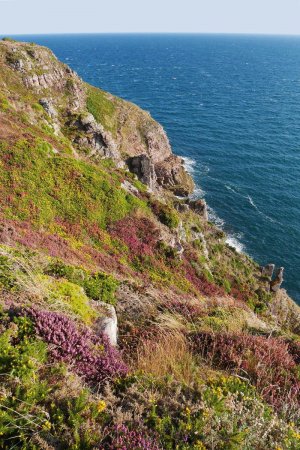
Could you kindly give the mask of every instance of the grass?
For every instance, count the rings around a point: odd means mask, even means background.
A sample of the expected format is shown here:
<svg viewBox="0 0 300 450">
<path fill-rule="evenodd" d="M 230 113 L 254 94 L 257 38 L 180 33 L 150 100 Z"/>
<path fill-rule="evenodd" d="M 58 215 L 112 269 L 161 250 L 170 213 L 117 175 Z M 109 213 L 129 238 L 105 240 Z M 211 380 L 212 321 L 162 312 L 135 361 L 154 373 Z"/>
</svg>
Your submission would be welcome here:
<svg viewBox="0 0 300 450">
<path fill-rule="evenodd" d="M 105 129 L 111 132 L 114 137 L 116 137 L 117 130 L 116 107 L 113 101 L 108 98 L 108 94 L 101 90 L 86 84 L 87 94 L 87 99 L 86 103 L 88 111 L 95 117 L 96 121 L 103 125 Z"/>
<path fill-rule="evenodd" d="M 178 381 L 188 384 L 192 383 L 195 379 L 197 371 L 197 367 L 195 359 L 189 349 L 188 343 L 184 335 L 179 331 L 174 330 L 168 332 L 162 331 L 152 339 L 143 340 L 140 344 L 137 350 L 137 361 L 135 366 L 137 370 L 152 374 L 156 377 L 161 378 L 168 376 L 174 377 Z"/>
<path fill-rule="evenodd" d="M 76 159 L 55 155 L 50 144 L 37 140 L 35 145 L 23 140 L 18 142 L 15 146 L 9 147 L 4 144 L 0 145 L 0 159 L 2 163 L 0 167 L 0 202 L 4 214 L 7 218 L 21 220 L 28 220 L 41 226 L 47 227 L 58 220 L 62 222 L 79 224 L 84 228 L 85 223 L 96 223 L 103 229 L 110 223 L 121 219 L 137 208 L 146 208 L 145 203 L 121 189 L 118 177 L 111 172 L 110 174 L 100 168 Z M 116 209 L 114 205 L 119 205 Z"/>
</svg>

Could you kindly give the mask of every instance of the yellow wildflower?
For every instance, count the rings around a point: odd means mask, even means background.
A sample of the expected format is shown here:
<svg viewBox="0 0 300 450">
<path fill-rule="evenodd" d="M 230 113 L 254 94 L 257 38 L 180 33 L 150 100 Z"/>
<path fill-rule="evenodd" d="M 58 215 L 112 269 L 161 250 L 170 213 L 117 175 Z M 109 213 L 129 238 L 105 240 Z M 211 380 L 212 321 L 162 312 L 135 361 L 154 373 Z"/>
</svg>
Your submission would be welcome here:
<svg viewBox="0 0 300 450">
<path fill-rule="evenodd" d="M 106 408 L 106 402 L 102 400 L 98 402 L 97 406 L 97 410 L 99 413 L 103 412 Z"/>
<path fill-rule="evenodd" d="M 50 422 L 48 420 L 44 422 L 43 427 L 42 425 L 43 430 L 47 430 L 46 431 L 51 429 L 51 425 L 52 426 Z"/>
</svg>

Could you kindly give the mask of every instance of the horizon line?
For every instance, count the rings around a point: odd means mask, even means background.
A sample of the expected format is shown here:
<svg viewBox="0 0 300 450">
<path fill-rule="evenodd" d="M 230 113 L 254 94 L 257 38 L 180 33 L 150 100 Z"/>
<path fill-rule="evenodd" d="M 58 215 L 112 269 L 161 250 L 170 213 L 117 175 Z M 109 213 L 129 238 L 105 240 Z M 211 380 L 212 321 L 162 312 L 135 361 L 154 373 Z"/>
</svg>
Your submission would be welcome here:
<svg viewBox="0 0 300 450">
<path fill-rule="evenodd" d="M 236 36 L 255 36 L 292 37 L 300 37 L 300 33 L 287 33 L 253 32 L 213 32 L 215 31 L 207 32 L 181 31 L 178 32 L 174 31 L 115 31 L 107 32 L 109 31 L 102 32 L 97 31 L 93 32 L 60 32 L 26 33 L 8 33 L 0 34 L 1 38 L 5 37 L 24 36 L 48 36 L 87 35 L 203 35 Z"/>
</svg>

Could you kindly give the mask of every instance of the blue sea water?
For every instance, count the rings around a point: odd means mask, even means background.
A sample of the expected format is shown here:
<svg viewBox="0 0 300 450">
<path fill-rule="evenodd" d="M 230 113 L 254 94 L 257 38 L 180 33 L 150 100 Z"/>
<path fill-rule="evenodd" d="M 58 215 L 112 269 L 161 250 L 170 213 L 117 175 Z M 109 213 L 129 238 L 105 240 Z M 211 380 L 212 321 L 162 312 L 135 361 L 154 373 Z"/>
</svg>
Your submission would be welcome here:
<svg viewBox="0 0 300 450">
<path fill-rule="evenodd" d="M 253 257 L 262 265 L 271 262 L 286 268 L 284 288 L 300 303 L 300 278 L 299 274 L 300 240 L 300 37 L 217 35 L 56 35 L 50 36 L 18 36 L 19 39 L 32 41 L 50 47 L 60 59 L 67 63 L 88 82 L 136 103 L 151 112 L 152 116 L 163 124 L 169 136 L 174 152 L 187 158 L 187 162 L 198 186 L 197 194 L 205 197 L 211 209 L 210 214 L 229 234 L 229 241 Z"/>
</svg>

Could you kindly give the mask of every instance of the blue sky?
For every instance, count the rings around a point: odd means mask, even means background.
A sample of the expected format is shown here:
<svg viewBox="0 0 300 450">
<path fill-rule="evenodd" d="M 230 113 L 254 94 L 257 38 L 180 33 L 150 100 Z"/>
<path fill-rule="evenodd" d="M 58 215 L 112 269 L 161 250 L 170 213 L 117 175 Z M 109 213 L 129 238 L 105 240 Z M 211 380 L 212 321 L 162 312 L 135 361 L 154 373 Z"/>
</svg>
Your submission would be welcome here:
<svg viewBox="0 0 300 450">
<path fill-rule="evenodd" d="M 53 33 L 110 32 L 196 32 L 245 33 L 290 34 L 300 34 L 300 0 L 0 0 L 0 35 L 15 34 Z"/>
</svg>

